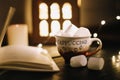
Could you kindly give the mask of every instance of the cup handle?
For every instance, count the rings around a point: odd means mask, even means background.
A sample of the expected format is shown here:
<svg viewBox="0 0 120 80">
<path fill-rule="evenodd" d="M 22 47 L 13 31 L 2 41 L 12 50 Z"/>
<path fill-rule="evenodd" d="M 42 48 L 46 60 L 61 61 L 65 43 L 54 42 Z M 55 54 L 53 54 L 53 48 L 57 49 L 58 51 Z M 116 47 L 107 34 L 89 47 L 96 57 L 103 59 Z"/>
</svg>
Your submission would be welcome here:
<svg viewBox="0 0 120 80">
<path fill-rule="evenodd" d="M 97 47 L 95 51 L 91 52 L 86 52 L 85 54 L 86 56 L 90 56 L 98 52 L 102 47 L 102 41 L 98 38 L 91 38 L 91 45 L 94 41 L 98 41 L 99 42 L 99 46 Z"/>
</svg>

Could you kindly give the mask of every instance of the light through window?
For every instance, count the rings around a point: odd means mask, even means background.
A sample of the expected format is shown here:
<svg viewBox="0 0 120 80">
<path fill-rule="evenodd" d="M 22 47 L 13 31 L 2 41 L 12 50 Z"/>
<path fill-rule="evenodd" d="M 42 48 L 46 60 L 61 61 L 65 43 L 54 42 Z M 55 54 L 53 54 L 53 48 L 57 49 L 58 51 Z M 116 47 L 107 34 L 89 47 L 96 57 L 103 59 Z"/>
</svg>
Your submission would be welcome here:
<svg viewBox="0 0 120 80">
<path fill-rule="evenodd" d="M 66 29 L 69 24 L 71 24 L 71 21 L 70 21 L 72 17 L 72 8 L 71 4 L 67 2 L 63 4 L 63 5 L 61 8 L 59 4 L 55 2 L 53 3 L 49 6 L 45 3 L 44 2 L 40 4 L 39 5 L 39 17 L 40 21 L 39 26 L 39 35 L 42 37 L 54 36 L 55 33 L 61 29 L 64 29 L 62 30 Z M 61 23 L 60 20 L 63 20 Z M 49 19 L 50 21 L 48 24 Z M 50 14 L 50 15 L 47 14 L 51 13 Z"/>
<path fill-rule="evenodd" d="M 48 19 L 48 7 L 46 3 L 41 3 L 39 6 L 39 19 Z"/>
<path fill-rule="evenodd" d="M 51 35 L 49 36 L 54 36 L 54 34 L 60 30 L 60 23 L 58 21 L 54 20 L 53 22 L 52 20 L 51 27 Z"/>
<path fill-rule="evenodd" d="M 45 20 L 44 20 L 40 22 L 39 27 L 39 35 L 42 36 L 48 36 L 49 33 L 47 32 L 49 31 L 48 28 L 48 22 Z"/>
<path fill-rule="evenodd" d="M 50 7 L 50 15 L 51 19 L 59 19 L 60 17 L 60 9 L 58 4 L 57 3 L 53 3 Z"/>
<path fill-rule="evenodd" d="M 62 8 L 62 13 L 63 15 L 62 14 L 63 19 L 71 19 L 72 17 L 72 8 L 70 3 L 64 3 L 63 7 Z"/>
<path fill-rule="evenodd" d="M 51 44 L 55 44 L 55 36 L 54 38 L 55 33 L 59 31 L 60 30 L 65 30 L 71 23 L 77 26 L 81 25 L 80 24 L 80 14 L 79 14 L 81 9 L 80 4 L 78 7 L 78 4 L 82 1 L 80 0 L 66 0 L 62 1 L 58 0 L 32 0 L 32 15 L 33 21 L 32 19 L 33 23 L 33 32 L 31 37 L 29 38 L 33 40 L 30 44 L 37 45 L 40 43 L 46 45 Z"/>
</svg>

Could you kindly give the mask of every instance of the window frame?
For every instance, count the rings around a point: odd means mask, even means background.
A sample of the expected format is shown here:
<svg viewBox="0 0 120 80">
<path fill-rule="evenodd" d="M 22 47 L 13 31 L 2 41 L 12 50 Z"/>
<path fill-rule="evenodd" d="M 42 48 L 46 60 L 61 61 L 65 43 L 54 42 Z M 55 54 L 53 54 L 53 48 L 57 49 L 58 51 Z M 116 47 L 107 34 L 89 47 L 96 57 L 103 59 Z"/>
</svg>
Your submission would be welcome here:
<svg viewBox="0 0 120 80">
<path fill-rule="evenodd" d="M 65 2 L 69 2 L 71 5 L 72 7 L 73 5 L 72 10 L 72 17 L 71 21 L 74 25 L 79 26 L 80 24 L 79 17 L 80 19 L 79 14 L 80 16 L 79 11 L 79 7 L 77 5 L 77 0 L 62 0 L 64 1 L 58 0 L 48 0 L 50 1 L 46 0 L 33 0 L 32 4 L 33 6 L 32 10 L 33 22 L 33 29 L 32 40 L 32 44 L 35 45 L 40 44 L 38 43 L 47 44 L 55 44 L 55 38 L 53 37 L 47 36 L 49 37 L 43 37 L 39 36 L 39 28 L 38 30 L 39 26 L 39 22 L 41 21 L 39 18 L 39 4 L 42 3 L 42 2 L 47 4 L 48 6 L 48 10 L 49 8 L 48 12 L 48 19 L 47 20 L 49 24 L 47 25 L 50 26 L 51 26 L 52 19 L 53 21 L 54 19 L 49 18 L 50 16 L 50 10 L 49 12 L 50 8 L 50 5 L 54 2 L 55 2 L 59 3 L 60 9 L 61 10 L 60 13 L 60 19 L 58 21 L 60 22 L 60 26 L 62 26 L 62 23 L 66 20 L 70 20 L 68 19 L 63 19 L 62 16 L 62 10 L 61 9 L 63 5 Z M 50 27 L 49 28 L 49 32 L 51 32 L 50 29 Z"/>
</svg>

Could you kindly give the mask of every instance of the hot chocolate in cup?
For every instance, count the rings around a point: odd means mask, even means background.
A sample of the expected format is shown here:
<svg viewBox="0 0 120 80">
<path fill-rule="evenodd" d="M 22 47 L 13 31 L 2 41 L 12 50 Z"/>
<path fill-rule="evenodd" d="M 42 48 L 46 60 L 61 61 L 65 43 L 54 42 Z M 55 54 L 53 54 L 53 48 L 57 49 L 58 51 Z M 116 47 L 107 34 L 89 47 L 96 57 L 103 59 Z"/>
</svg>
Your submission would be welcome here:
<svg viewBox="0 0 120 80">
<path fill-rule="evenodd" d="M 80 30 L 77 30 L 74 36 L 74 37 L 69 36 L 71 37 L 69 37 L 61 35 L 60 37 L 60 35 L 56 35 L 55 37 L 56 41 L 56 44 L 58 51 L 60 54 L 64 59 L 66 64 L 70 64 L 70 61 L 71 57 L 78 55 L 81 55 L 90 56 L 98 52 L 102 47 L 102 43 L 100 39 L 98 38 L 91 38 L 91 36 L 90 31 L 86 28 L 82 28 L 84 27 L 80 28 L 78 29 Z M 94 41 L 99 42 L 99 44 L 96 48 L 95 50 L 94 48 L 94 50 L 90 52 L 88 51 L 91 47 L 91 46 Z M 81 35 L 77 36 L 78 34 L 77 35 L 78 31 Z"/>
</svg>

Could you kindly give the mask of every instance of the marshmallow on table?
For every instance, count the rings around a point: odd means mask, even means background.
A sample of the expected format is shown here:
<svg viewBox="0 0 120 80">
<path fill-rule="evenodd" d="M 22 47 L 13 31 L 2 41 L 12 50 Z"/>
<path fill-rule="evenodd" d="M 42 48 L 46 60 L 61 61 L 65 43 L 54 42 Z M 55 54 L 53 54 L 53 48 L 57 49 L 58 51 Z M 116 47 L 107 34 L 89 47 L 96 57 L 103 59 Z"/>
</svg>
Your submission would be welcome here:
<svg viewBox="0 0 120 80">
<path fill-rule="evenodd" d="M 88 59 L 88 66 L 87 64 L 88 69 L 97 70 L 102 70 L 104 65 L 104 59 L 103 58 L 91 57 Z"/>
<path fill-rule="evenodd" d="M 70 59 L 70 66 L 73 67 L 81 67 L 86 66 L 87 62 L 87 60 L 86 56 L 82 55 L 78 55 L 80 56 L 75 56 Z"/>
<path fill-rule="evenodd" d="M 63 36 L 71 37 L 75 37 L 73 35 L 75 34 L 78 29 L 75 25 L 71 24 L 63 31 Z"/>
</svg>

